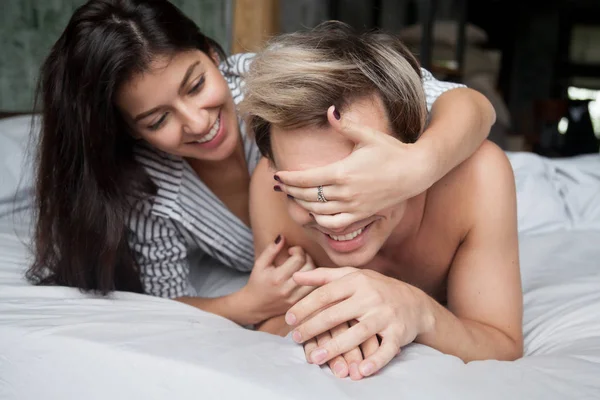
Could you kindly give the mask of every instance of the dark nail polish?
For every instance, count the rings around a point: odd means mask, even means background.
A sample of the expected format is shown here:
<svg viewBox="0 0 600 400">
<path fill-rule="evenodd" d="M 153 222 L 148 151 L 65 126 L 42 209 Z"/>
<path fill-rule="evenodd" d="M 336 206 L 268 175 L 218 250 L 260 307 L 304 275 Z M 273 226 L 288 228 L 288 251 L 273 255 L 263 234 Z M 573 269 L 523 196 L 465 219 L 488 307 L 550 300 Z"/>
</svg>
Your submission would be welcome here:
<svg viewBox="0 0 600 400">
<path fill-rule="evenodd" d="M 281 240 L 281 235 L 278 235 L 275 240 L 275 242 L 274 240 L 275 244 L 278 244 Z"/>
<path fill-rule="evenodd" d="M 282 192 L 282 190 L 280 186 L 278 185 L 276 185 L 273 187 L 274 191 L 278 192 Z"/>
<path fill-rule="evenodd" d="M 281 182 L 281 179 L 277 176 L 279 175 L 274 175 L 274 179 L 279 182 Z"/>
<path fill-rule="evenodd" d="M 340 120 L 341 116 L 336 107 L 333 112 L 333 116 L 337 119 L 335 120 Z"/>
<path fill-rule="evenodd" d="M 288 194 L 288 196 L 287 194 L 288 199 L 294 200 L 294 197 Z"/>
</svg>

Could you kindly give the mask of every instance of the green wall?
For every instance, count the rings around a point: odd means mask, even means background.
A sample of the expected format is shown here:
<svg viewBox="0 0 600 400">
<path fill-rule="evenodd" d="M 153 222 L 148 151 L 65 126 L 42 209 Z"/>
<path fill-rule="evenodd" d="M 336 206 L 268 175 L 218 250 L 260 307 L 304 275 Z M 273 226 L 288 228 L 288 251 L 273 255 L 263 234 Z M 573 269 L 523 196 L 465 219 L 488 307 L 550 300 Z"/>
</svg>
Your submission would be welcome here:
<svg viewBox="0 0 600 400">
<path fill-rule="evenodd" d="M 0 0 L 0 111 L 28 111 L 32 109 L 34 91 L 40 66 L 52 45 L 61 34 L 74 10 L 86 0 Z M 205 33 L 219 42 L 227 51 L 230 45 L 231 19 L 231 0 L 170 0 L 195 21 Z"/>
</svg>

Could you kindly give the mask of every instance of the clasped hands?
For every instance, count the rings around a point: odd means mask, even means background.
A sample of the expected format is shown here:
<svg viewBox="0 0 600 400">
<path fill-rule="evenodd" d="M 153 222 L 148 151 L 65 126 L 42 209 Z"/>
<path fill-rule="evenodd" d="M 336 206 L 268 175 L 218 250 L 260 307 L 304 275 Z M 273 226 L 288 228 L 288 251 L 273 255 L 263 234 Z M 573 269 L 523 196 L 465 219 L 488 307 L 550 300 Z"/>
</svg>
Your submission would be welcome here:
<svg viewBox="0 0 600 400">
<path fill-rule="evenodd" d="M 414 341 L 417 335 L 430 331 L 433 327 L 433 315 L 428 309 L 427 295 L 418 288 L 371 270 L 343 267 L 345 268 L 319 268 L 309 271 L 295 273 L 293 278 L 298 285 L 316 287 L 312 292 L 292 306 L 285 315 L 285 321 L 292 330 L 291 335 L 294 341 L 303 345 L 308 362 L 320 365 L 327 363 L 336 376 L 342 378 L 349 376 L 354 381 L 374 374 L 391 361 L 400 351 L 402 347 Z"/>
</svg>

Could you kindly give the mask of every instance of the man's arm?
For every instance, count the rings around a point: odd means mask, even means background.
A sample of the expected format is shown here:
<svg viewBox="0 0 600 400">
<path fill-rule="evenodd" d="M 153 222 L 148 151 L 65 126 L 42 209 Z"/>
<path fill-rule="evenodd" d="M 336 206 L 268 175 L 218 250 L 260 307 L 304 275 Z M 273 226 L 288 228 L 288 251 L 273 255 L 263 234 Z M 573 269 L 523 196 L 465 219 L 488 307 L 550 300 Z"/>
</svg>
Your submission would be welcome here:
<svg viewBox="0 0 600 400">
<path fill-rule="evenodd" d="M 470 196 L 473 221 L 471 227 L 455 256 L 448 278 L 448 310 L 427 296 L 426 302 L 435 322 L 431 331 L 417 336 L 416 341 L 428 345 L 448 354 L 456 355 L 466 362 L 481 359 L 513 360 L 522 356 L 523 348 L 522 325 L 522 297 L 519 262 L 515 184 L 511 166 L 503 152 L 494 145 L 487 142 L 469 162 L 475 190 Z"/>
</svg>

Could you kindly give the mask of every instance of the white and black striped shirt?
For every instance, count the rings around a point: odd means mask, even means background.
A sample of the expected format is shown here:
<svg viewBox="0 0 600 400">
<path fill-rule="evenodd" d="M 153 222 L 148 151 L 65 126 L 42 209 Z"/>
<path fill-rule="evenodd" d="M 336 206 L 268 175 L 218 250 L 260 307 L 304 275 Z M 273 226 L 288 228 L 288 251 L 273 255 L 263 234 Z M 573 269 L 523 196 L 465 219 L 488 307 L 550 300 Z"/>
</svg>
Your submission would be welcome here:
<svg viewBox="0 0 600 400">
<path fill-rule="evenodd" d="M 195 291 L 190 286 L 188 256 L 194 252 L 201 252 L 232 268 L 242 271 L 250 271 L 254 263 L 253 239 L 251 230 L 225 206 L 223 202 L 202 182 L 186 161 L 180 157 L 164 153 L 145 145 L 139 145 L 136 151 L 136 158 L 143 166 L 158 188 L 157 196 L 137 202 L 129 217 L 129 243 L 140 269 L 142 281 L 145 292 L 152 295 L 171 298 L 195 295 Z M 247 70 L 253 54 L 235 54 L 219 67 L 230 88 L 236 105 L 242 101 L 243 75 Z M 446 91 L 463 85 L 437 81 L 427 70 L 422 70 L 428 110 L 439 95 Z M 244 124 L 239 120 L 241 133 L 249 174 L 253 172 L 260 158 L 260 153 L 252 138 L 248 137 Z"/>
</svg>

